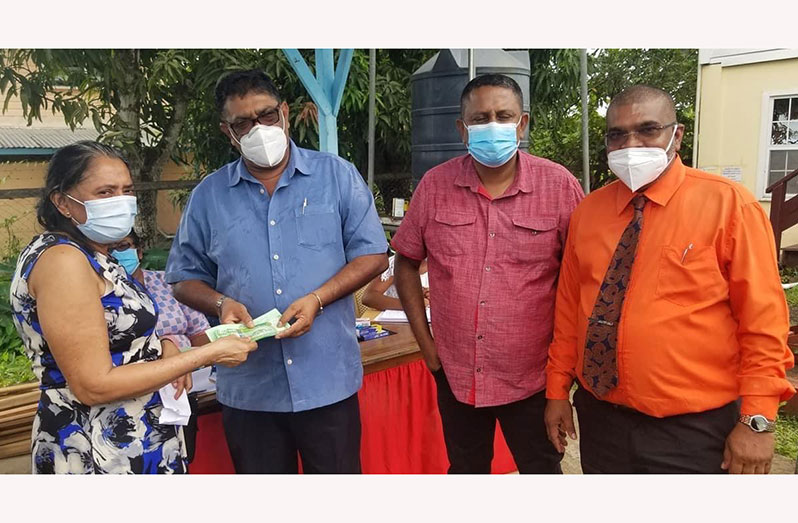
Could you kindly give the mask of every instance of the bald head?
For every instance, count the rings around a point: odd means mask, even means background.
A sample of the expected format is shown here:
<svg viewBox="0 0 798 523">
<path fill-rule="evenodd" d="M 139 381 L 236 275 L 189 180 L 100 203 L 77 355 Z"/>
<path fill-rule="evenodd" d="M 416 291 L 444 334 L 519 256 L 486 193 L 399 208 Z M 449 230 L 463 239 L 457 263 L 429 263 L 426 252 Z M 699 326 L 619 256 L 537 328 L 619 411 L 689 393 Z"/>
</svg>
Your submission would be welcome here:
<svg viewBox="0 0 798 523">
<path fill-rule="evenodd" d="M 663 117 L 669 121 L 676 121 L 676 116 L 675 105 L 673 99 L 669 93 L 659 88 L 642 84 L 632 86 L 625 89 L 613 97 L 609 106 L 607 113 L 608 125 L 611 118 L 611 113 L 620 106 L 651 104 L 656 107 Z"/>
</svg>

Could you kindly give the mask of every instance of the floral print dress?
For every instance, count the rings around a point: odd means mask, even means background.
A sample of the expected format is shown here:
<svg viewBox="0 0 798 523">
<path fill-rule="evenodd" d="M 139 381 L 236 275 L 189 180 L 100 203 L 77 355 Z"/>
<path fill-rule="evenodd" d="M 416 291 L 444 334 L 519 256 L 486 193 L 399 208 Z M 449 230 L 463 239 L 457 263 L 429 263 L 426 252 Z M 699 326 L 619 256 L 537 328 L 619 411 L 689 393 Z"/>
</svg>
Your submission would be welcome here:
<svg viewBox="0 0 798 523">
<path fill-rule="evenodd" d="M 114 474 L 183 473 L 187 471 L 185 446 L 181 427 L 159 424 L 162 405 L 158 392 L 101 405 L 89 406 L 80 402 L 71 391 L 50 350 L 39 323 L 36 302 L 28 291 L 28 278 L 39 257 L 49 247 L 65 244 L 73 246 L 83 252 L 91 266 L 106 282 L 106 293 L 101 300 L 107 324 L 112 364 L 117 366 L 155 360 L 161 358 L 161 346 L 155 332 L 158 313 L 157 307 L 143 286 L 127 275 L 125 269 L 113 258 L 100 253 L 91 254 L 66 236 L 53 233 L 44 233 L 34 238 L 20 255 L 11 287 L 11 301 L 13 320 L 33 364 L 33 369 L 40 382 L 41 395 L 33 425 L 32 440 L 32 466 L 34 473 L 64 473 L 77 474 L 110 473 Z"/>
</svg>

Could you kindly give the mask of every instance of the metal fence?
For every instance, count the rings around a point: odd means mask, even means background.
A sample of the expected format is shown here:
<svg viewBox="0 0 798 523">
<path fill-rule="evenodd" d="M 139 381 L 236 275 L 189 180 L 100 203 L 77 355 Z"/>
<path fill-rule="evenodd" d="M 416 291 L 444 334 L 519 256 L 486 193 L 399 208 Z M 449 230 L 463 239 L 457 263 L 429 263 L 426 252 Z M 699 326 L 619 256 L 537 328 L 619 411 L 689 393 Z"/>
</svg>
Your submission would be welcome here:
<svg viewBox="0 0 798 523">
<path fill-rule="evenodd" d="M 42 188 L 7 189 L 0 190 L 0 260 L 16 253 L 28 243 L 33 236 L 42 232 L 36 217 L 36 205 L 40 197 Z M 374 191 L 378 211 L 381 216 L 390 216 L 392 198 L 402 198 L 409 201 L 413 191 L 412 175 L 408 173 L 385 173 L 375 175 Z M 155 191 L 159 193 L 159 200 L 173 201 L 174 191 L 193 189 L 199 180 L 179 180 L 176 181 L 142 182 L 136 184 L 136 192 Z M 179 214 L 177 209 L 171 217 L 167 216 L 162 219 L 159 213 L 159 222 L 165 221 L 171 230 L 161 231 L 167 234 L 174 232 Z"/>
<path fill-rule="evenodd" d="M 376 199 L 378 213 L 382 216 L 390 215 L 391 207 L 392 198 L 402 198 L 406 200 L 410 199 L 414 188 L 411 173 L 385 173 L 383 174 L 375 174 L 374 185 L 373 191 Z"/>
<path fill-rule="evenodd" d="M 0 190 L 0 260 L 15 254 L 28 243 L 33 236 L 42 232 L 41 226 L 37 223 L 36 212 L 36 206 L 41 194 L 42 188 L 26 188 Z M 141 182 L 136 184 L 135 192 L 154 191 L 159 194 L 159 200 L 166 202 L 172 201 L 173 191 L 187 190 L 195 187 L 199 180 L 179 180 L 175 181 Z M 173 216 L 166 216 L 163 221 L 170 226 L 176 227 L 176 221 L 179 216 L 179 211 L 174 209 Z M 168 205 L 164 204 L 160 207 L 168 209 Z"/>
</svg>

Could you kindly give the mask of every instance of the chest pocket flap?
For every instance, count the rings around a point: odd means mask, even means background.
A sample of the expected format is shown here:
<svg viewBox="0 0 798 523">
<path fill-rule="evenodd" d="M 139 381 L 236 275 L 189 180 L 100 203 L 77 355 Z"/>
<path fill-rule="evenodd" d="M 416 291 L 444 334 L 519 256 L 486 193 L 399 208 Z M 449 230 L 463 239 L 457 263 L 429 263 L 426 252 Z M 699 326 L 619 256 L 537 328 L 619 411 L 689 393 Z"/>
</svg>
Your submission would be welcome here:
<svg viewBox="0 0 798 523">
<path fill-rule="evenodd" d="M 556 229 L 557 225 L 557 221 L 555 218 L 551 218 L 527 216 L 522 216 L 520 217 L 513 217 L 512 221 L 515 226 L 523 228 L 533 232 L 535 234 Z"/>
<path fill-rule="evenodd" d="M 468 225 L 474 223 L 476 219 L 476 215 L 467 213 L 448 211 L 437 211 L 435 215 L 435 220 L 440 223 L 447 225 L 455 226 Z"/>
</svg>

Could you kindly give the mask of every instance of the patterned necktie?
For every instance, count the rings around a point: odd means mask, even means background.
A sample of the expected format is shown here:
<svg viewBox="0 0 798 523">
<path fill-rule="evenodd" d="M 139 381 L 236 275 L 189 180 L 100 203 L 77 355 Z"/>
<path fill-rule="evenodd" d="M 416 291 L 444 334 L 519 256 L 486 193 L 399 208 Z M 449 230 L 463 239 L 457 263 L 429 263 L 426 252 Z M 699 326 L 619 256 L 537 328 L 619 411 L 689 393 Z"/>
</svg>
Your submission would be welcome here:
<svg viewBox="0 0 798 523">
<path fill-rule="evenodd" d="M 604 278 L 588 324 L 584 354 L 583 377 L 596 396 L 602 397 L 618 384 L 616 348 L 618 324 L 641 229 L 643 224 L 643 210 L 647 200 L 644 195 L 638 195 L 633 198 L 634 216 L 625 229 L 617 246 Z"/>
</svg>

